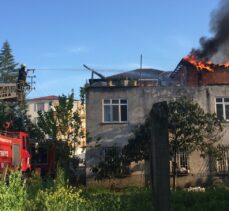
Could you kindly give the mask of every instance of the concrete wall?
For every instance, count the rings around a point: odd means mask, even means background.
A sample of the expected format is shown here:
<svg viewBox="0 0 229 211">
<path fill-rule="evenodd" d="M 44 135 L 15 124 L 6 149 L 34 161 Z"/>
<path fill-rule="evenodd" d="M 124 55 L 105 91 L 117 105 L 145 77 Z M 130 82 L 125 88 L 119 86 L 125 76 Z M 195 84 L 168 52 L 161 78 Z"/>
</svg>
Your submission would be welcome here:
<svg viewBox="0 0 229 211">
<path fill-rule="evenodd" d="M 201 107 L 207 112 L 216 113 L 215 98 L 219 96 L 229 96 L 229 86 L 223 86 L 190 87 L 189 88 L 185 87 L 105 87 L 89 88 L 87 95 L 86 119 L 87 123 L 87 130 L 88 131 L 93 140 L 99 139 L 99 144 L 102 146 L 114 146 L 112 145 L 122 146 L 126 145 L 128 140 L 133 134 L 132 132 L 137 124 L 143 123 L 151 108 L 154 103 L 165 100 L 169 101 L 182 96 L 187 96 L 193 99 L 200 104 Z M 128 123 L 103 123 L 102 118 L 102 100 L 105 98 L 126 98 L 128 101 Z M 193 153 L 190 158 L 191 177 L 192 181 L 195 176 L 207 175 L 209 171 L 206 159 L 201 159 L 198 153 Z M 92 165 L 96 165 L 101 159 L 101 151 L 97 148 L 87 148 L 86 157 L 86 163 L 88 182 L 91 181 L 92 177 L 90 169 Z M 226 122 L 225 127 L 225 132 L 223 140 L 223 144 L 229 144 L 229 126 Z M 188 183 L 189 180 L 182 179 L 185 180 L 182 184 Z M 94 145 L 93 141 L 90 145 Z"/>
</svg>

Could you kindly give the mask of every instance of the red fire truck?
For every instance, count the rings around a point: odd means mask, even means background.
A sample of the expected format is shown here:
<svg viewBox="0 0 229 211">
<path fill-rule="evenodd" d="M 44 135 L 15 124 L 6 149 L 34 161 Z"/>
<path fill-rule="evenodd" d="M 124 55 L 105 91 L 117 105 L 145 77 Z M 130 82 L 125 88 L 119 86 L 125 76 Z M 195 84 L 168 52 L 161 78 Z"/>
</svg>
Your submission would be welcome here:
<svg viewBox="0 0 229 211">
<path fill-rule="evenodd" d="M 6 122 L 3 127 L 6 129 L 6 131 L 0 132 L 0 174 L 5 167 L 12 169 L 20 168 L 24 172 L 31 170 L 31 156 L 29 152 L 28 134 L 24 132 L 7 132 L 7 130 L 10 127 L 10 123 Z M 23 101 L 24 99 L 25 93 L 30 91 L 34 88 L 32 88 L 33 81 L 31 79 L 31 83 L 27 83 L 25 78 L 21 79 L 20 72 L 19 70 L 18 83 L 0 83 L 0 100 L 5 101 L 9 100 L 12 101 Z M 25 69 L 25 64 L 21 66 Z M 35 76 L 31 76 L 32 78 Z M 30 71 L 32 70 L 27 70 Z M 34 70 L 33 71 L 34 74 Z"/>
<path fill-rule="evenodd" d="M 31 156 L 28 149 L 29 144 L 28 141 L 28 134 L 24 132 L 4 132 L 0 133 L 0 172 L 2 171 L 5 166 L 7 166 L 11 169 L 15 169 L 20 168 L 23 172 L 30 171 L 31 169 L 31 163 L 30 165 Z"/>
</svg>

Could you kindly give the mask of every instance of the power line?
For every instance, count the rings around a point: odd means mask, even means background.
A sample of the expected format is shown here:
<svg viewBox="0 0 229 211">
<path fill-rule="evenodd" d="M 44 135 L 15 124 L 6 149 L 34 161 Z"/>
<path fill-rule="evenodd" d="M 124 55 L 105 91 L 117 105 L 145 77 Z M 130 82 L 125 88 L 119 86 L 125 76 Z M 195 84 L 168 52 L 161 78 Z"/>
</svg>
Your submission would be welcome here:
<svg viewBox="0 0 229 211">
<path fill-rule="evenodd" d="M 33 69 L 37 71 L 37 70 L 40 71 L 79 71 L 86 72 L 86 70 L 82 68 L 30 68 L 28 69 Z M 127 68 L 126 68 L 120 69 L 115 69 L 111 68 L 113 69 L 109 68 L 105 69 L 95 68 L 96 69 L 99 71 L 103 72 L 107 72 L 111 71 L 113 72 L 124 71 L 128 71 L 127 69 Z M 134 69 L 136 68 L 129 68 L 128 69 Z"/>
<path fill-rule="evenodd" d="M 37 67 L 39 68 L 28 68 L 29 70 L 32 69 L 30 70 L 41 71 L 67 71 L 84 72 L 88 72 L 83 68 L 69 68 L 65 67 L 61 68 L 41 68 Z M 138 67 L 135 67 L 131 68 L 119 68 L 121 69 L 117 68 L 118 69 L 112 68 L 94 68 L 96 71 L 101 72 L 124 72 L 133 70 L 138 69 L 140 68 Z M 160 70 L 164 68 L 153 68 L 153 66 L 152 69 L 160 69 Z M 145 67 L 145 68 L 150 69 L 151 67 L 147 67 L 149 66 Z M 142 68 L 144 69 L 144 67 Z"/>
</svg>

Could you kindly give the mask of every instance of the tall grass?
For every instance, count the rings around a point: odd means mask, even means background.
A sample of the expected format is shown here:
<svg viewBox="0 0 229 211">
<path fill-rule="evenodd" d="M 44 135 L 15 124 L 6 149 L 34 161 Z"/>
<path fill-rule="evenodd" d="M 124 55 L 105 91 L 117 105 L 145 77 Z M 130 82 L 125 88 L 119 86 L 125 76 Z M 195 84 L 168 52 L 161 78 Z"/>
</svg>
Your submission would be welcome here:
<svg viewBox="0 0 229 211">
<path fill-rule="evenodd" d="M 0 210 L 13 210 L 18 211 L 25 210 L 38 211 L 42 210 L 53 211 L 59 210 L 68 211 L 74 210 L 79 211 L 144 211 L 153 210 L 151 193 L 150 189 L 142 188 L 128 188 L 120 190 L 113 190 L 102 188 L 88 188 L 84 187 L 78 188 L 69 186 L 66 180 L 64 180 L 64 173 L 60 170 L 56 180 L 52 180 L 51 178 L 46 178 L 45 180 L 41 180 L 41 178 L 34 175 L 25 182 L 21 179 L 22 177 L 20 172 L 11 173 L 9 180 L 9 184 L 0 183 Z M 171 193 L 171 206 L 173 211 L 205 211 L 218 210 L 223 211 L 229 210 L 229 189 L 224 187 L 214 188 L 209 189 L 205 192 L 191 192 L 179 191 Z"/>
</svg>

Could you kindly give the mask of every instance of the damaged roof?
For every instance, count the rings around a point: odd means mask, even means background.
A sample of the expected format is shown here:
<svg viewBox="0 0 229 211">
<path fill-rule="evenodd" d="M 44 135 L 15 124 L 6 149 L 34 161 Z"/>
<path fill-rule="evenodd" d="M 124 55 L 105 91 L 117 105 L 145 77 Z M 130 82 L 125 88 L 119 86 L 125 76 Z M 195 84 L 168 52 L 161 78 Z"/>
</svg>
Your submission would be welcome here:
<svg viewBox="0 0 229 211">
<path fill-rule="evenodd" d="M 108 79 L 127 79 L 131 80 L 144 79 L 158 79 L 162 76 L 165 71 L 154 69 L 146 68 L 148 69 L 136 69 L 131 71 L 125 72 L 118 74 L 107 77 L 105 78 Z"/>
<path fill-rule="evenodd" d="M 107 86 L 107 82 L 105 81 L 113 80 L 111 81 L 124 80 L 158 80 L 159 84 L 162 86 L 168 86 L 173 84 L 174 82 L 174 80 L 170 78 L 171 71 L 165 71 L 149 68 L 146 68 L 142 69 L 137 69 L 130 71 L 125 72 L 106 77 L 105 79 L 92 80 L 91 86 L 96 87 L 100 87 L 98 86 L 104 87 L 102 86 Z"/>
</svg>

